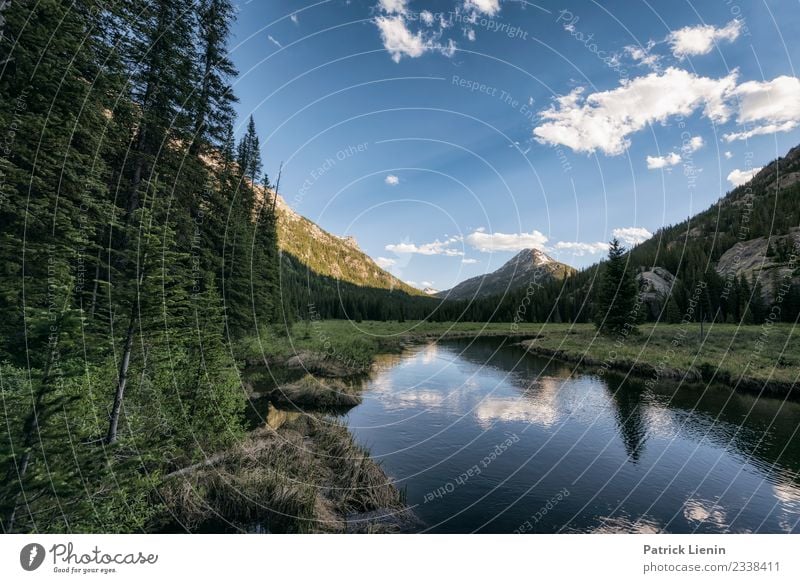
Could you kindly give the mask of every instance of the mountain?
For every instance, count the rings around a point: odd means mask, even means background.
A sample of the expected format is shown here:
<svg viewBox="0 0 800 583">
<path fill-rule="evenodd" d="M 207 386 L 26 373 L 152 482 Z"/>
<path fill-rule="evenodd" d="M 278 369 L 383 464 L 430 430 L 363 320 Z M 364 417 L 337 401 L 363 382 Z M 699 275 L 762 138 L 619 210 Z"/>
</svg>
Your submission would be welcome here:
<svg viewBox="0 0 800 583">
<path fill-rule="evenodd" d="M 276 204 L 278 242 L 281 252 L 290 255 L 315 274 L 356 286 L 389 291 L 398 290 L 410 295 L 424 295 L 423 291 L 417 289 L 403 282 L 377 265 L 373 260 L 360 249 L 354 237 L 350 236 L 342 237 L 329 233 L 310 220 L 292 210 L 282 197 L 278 196 Z"/>
<path fill-rule="evenodd" d="M 469 299 L 475 297 L 483 297 L 501 294 L 533 284 L 540 284 L 556 280 L 560 280 L 575 273 L 575 269 L 567 265 L 556 261 L 541 251 L 534 249 L 524 249 L 494 272 L 471 278 L 460 283 L 450 290 L 439 292 L 436 297 L 454 300 Z"/>
<path fill-rule="evenodd" d="M 427 287 L 422 290 L 426 295 L 432 296 L 436 296 L 439 292 L 440 294 L 439 290 L 429 287 Z"/>
<path fill-rule="evenodd" d="M 731 190 L 707 209 L 677 224 L 661 228 L 650 239 L 630 249 L 630 263 L 637 271 L 651 320 L 659 318 L 675 323 L 701 309 L 703 317 L 725 322 L 759 323 L 769 316 L 791 323 L 800 315 L 800 268 L 797 261 L 800 250 L 800 147 L 796 146 L 761 169 L 750 181 Z M 568 282 L 568 289 L 559 298 L 561 318 L 584 321 L 590 318 L 592 288 L 603 263 L 582 271 Z"/>
<path fill-rule="evenodd" d="M 800 284 L 800 271 L 797 267 L 796 258 L 800 244 L 800 146 L 795 146 L 783 157 L 776 159 L 762 169 L 748 182 L 733 189 L 708 209 L 681 223 L 661 230 L 653 237 L 632 250 L 632 259 L 641 267 L 662 266 L 685 284 L 699 280 L 699 273 L 709 263 L 724 286 L 719 291 L 727 297 L 735 279 L 741 283 L 743 278 L 751 288 L 758 287 L 759 296 L 768 303 L 774 300 L 780 286 Z"/>
</svg>

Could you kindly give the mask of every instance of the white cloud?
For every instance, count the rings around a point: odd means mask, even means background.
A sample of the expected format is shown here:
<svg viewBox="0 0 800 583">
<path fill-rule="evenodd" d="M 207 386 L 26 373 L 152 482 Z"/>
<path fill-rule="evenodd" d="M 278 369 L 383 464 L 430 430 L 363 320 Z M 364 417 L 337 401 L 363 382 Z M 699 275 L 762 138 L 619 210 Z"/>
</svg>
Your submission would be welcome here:
<svg viewBox="0 0 800 583">
<path fill-rule="evenodd" d="M 404 13 L 397 13 L 393 7 L 393 13 L 376 17 L 373 21 L 378 28 L 380 32 L 383 45 L 395 62 L 399 63 L 403 57 L 418 58 L 430 51 L 438 52 L 447 57 L 452 57 L 457 49 L 457 45 L 452 39 L 442 42 L 442 30 L 446 27 L 440 22 L 438 29 L 430 27 L 413 32 L 409 27 Z"/>
<path fill-rule="evenodd" d="M 282 44 L 272 36 L 270 35 L 268 35 L 268 40 L 270 41 L 277 46 L 277 47 L 282 48 Z"/>
<path fill-rule="evenodd" d="M 648 169 L 658 169 L 678 165 L 681 161 L 681 156 L 673 152 L 665 156 L 647 156 L 646 160 Z"/>
<path fill-rule="evenodd" d="M 482 252 L 508 251 L 517 252 L 526 249 L 536 249 L 544 252 L 559 251 L 569 252 L 576 256 L 591 255 L 608 252 L 608 242 L 599 242 L 559 241 L 548 247 L 548 237 L 535 229 L 530 233 L 507 234 L 503 233 L 488 233 L 482 228 L 474 231 L 464 239 L 467 243 Z M 612 235 L 628 245 L 637 244 L 651 237 L 652 233 L 641 227 L 614 228 Z M 473 259 L 462 259 L 462 263 L 470 264 L 479 262 Z"/>
<path fill-rule="evenodd" d="M 465 28 L 464 30 L 464 34 L 467 38 L 469 41 L 474 42 L 476 39 L 476 34 L 474 30 L 474 29 L 469 28 Z"/>
<path fill-rule="evenodd" d="M 479 13 L 485 14 L 489 16 L 493 16 L 500 11 L 500 0 L 464 0 L 464 8 L 467 10 L 473 10 Z"/>
<path fill-rule="evenodd" d="M 724 152 L 725 159 L 731 159 L 733 156 L 732 152 L 728 151 Z"/>
<path fill-rule="evenodd" d="M 382 10 L 388 14 L 406 14 L 407 10 L 407 6 L 408 0 L 379 0 L 379 6 Z"/>
<path fill-rule="evenodd" d="M 541 250 L 545 248 L 548 238 L 540 232 L 535 230 L 530 233 L 519 233 L 513 234 L 495 233 L 491 234 L 481 230 L 477 230 L 466 237 L 466 241 L 475 248 L 482 252 L 505 251 L 518 251 L 531 248 Z"/>
<path fill-rule="evenodd" d="M 434 282 L 428 281 L 424 281 L 420 282 L 423 287 L 427 288 L 431 288 L 434 286 Z"/>
<path fill-rule="evenodd" d="M 768 124 L 756 127 L 754 129 L 741 132 L 735 132 L 723 135 L 723 138 L 729 143 L 735 140 L 745 140 L 758 135 L 766 135 L 791 131 L 798 126 L 798 121 L 788 121 L 780 124 Z"/>
<path fill-rule="evenodd" d="M 442 241 L 438 239 L 430 243 L 419 245 L 406 241 L 399 243 L 386 245 L 385 249 L 399 255 L 408 254 L 457 256 L 464 256 L 463 251 L 452 248 L 453 244 L 461 241 L 461 237 L 450 237 Z"/>
<path fill-rule="evenodd" d="M 399 179 L 396 175 L 390 174 L 386 176 L 384 181 L 387 185 L 394 186 L 399 184 Z"/>
<path fill-rule="evenodd" d="M 612 230 L 612 235 L 627 245 L 636 245 L 652 237 L 652 234 L 646 229 L 642 227 L 628 227 L 624 228 L 616 228 Z"/>
<path fill-rule="evenodd" d="M 377 257 L 374 262 L 380 267 L 384 269 L 388 269 L 396 264 L 396 260 L 390 258 L 382 257 Z"/>
<path fill-rule="evenodd" d="M 463 259 L 462 260 L 462 264 L 474 264 L 478 263 L 478 260 L 470 258 L 465 258 Z"/>
<path fill-rule="evenodd" d="M 441 44 L 435 44 L 431 45 L 433 49 L 437 50 L 443 55 L 450 58 L 454 55 L 457 49 L 457 45 L 452 39 L 448 39 L 447 43 L 443 45 Z"/>
<path fill-rule="evenodd" d="M 735 187 L 743 185 L 756 175 L 763 167 L 758 167 L 747 170 L 736 169 L 729 173 L 727 180 Z"/>
<path fill-rule="evenodd" d="M 427 49 L 426 42 L 420 33 L 413 34 L 407 27 L 403 16 L 385 17 L 382 16 L 375 19 L 375 23 L 379 28 L 384 46 L 395 62 L 399 62 L 404 55 L 413 58 L 420 57 Z"/>
<path fill-rule="evenodd" d="M 681 149 L 687 153 L 691 153 L 695 152 L 704 147 L 704 139 L 700 136 L 695 136 L 688 140 L 684 142 Z"/>
<path fill-rule="evenodd" d="M 672 32 L 667 39 L 675 56 L 682 59 L 687 57 L 706 54 L 712 51 L 715 42 L 724 41 L 732 42 L 737 39 L 741 31 L 741 21 L 733 20 L 721 29 L 710 25 L 688 26 Z"/>
<path fill-rule="evenodd" d="M 631 45 L 624 47 L 625 52 L 635 61 L 652 69 L 657 69 L 660 57 L 650 52 L 655 45 L 655 41 L 649 41 L 646 47 Z"/>
<path fill-rule="evenodd" d="M 553 105 L 539 114 L 546 122 L 533 129 L 534 136 L 541 143 L 567 146 L 575 151 L 591 153 L 599 149 L 609 155 L 622 154 L 630 144 L 628 136 L 652 123 L 665 122 L 672 116 L 679 115 L 688 116 L 701 107 L 705 115 L 716 122 L 726 122 L 730 114 L 729 107 L 725 100 L 736 85 L 737 71 L 719 79 L 702 77 L 672 66 L 662 73 L 654 73 L 631 80 L 623 80 L 618 88 L 583 96 L 584 88 L 574 89 L 570 94 L 557 98 Z"/>
<path fill-rule="evenodd" d="M 298 24 L 299 20 L 297 14 L 298 13 L 292 13 L 290 16 L 291 21 L 295 24 Z"/>
<path fill-rule="evenodd" d="M 604 242 L 589 243 L 560 241 L 555 244 L 554 249 L 568 251 L 578 256 L 589 254 L 593 255 L 599 253 L 603 253 L 608 252 L 609 244 Z"/>
<path fill-rule="evenodd" d="M 420 11 L 420 17 L 421 21 L 425 23 L 428 26 L 432 26 L 434 21 L 434 17 L 433 13 L 427 10 Z"/>
<path fill-rule="evenodd" d="M 769 81 L 751 81 L 740 84 L 733 92 L 733 97 L 738 100 L 737 122 L 745 127 L 756 126 L 749 129 L 724 135 L 726 141 L 740 140 L 759 135 L 790 131 L 800 125 L 800 81 L 797 77 L 781 76 Z"/>
</svg>

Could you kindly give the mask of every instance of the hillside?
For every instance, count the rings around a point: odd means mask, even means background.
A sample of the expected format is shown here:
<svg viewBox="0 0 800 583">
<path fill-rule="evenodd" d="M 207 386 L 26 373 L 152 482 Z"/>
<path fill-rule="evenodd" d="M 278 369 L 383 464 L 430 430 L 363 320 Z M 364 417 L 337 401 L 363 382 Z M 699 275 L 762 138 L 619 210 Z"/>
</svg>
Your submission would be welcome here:
<svg viewBox="0 0 800 583">
<path fill-rule="evenodd" d="M 424 295 L 423 292 L 403 282 L 377 265 L 372 259 L 361 250 L 353 237 L 339 237 L 324 230 L 312 221 L 302 216 L 289 207 L 279 195 L 276 203 L 278 241 L 281 252 L 289 254 L 317 275 L 362 287 L 392 291 L 398 290 L 410 295 Z"/>
<path fill-rule="evenodd" d="M 732 190 L 708 209 L 681 223 L 661 230 L 651 239 L 643 243 L 632 251 L 632 259 L 641 267 L 661 266 L 676 276 L 685 284 L 698 280 L 700 273 L 707 271 L 706 265 L 712 266 L 715 274 L 730 288 L 734 280 L 745 280 L 751 288 L 759 287 L 759 297 L 768 303 L 774 299 L 776 286 L 786 283 L 800 284 L 800 273 L 792 259 L 800 244 L 800 145 L 792 149 L 784 156 L 767 165 L 747 183 Z M 707 279 L 716 279 L 709 273 Z"/>
<path fill-rule="evenodd" d="M 795 146 L 784 156 L 767 165 L 748 182 L 732 190 L 706 210 L 678 224 L 661 229 L 650 239 L 631 250 L 631 261 L 651 285 L 654 278 L 647 276 L 657 270 L 670 284 L 657 294 L 657 302 L 649 302 L 654 319 L 665 308 L 662 319 L 676 319 L 687 310 L 690 297 L 698 292 L 703 311 L 723 321 L 752 323 L 763 321 L 771 304 L 780 303 L 780 319 L 792 322 L 800 309 L 800 271 L 796 261 L 800 239 L 800 146 Z M 588 274 L 581 279 L 584 294 L 589 284 Z M 667 302 L 672 299 L 677 309 L 668 309 Z"/>
<path fill-rule="evenodd" d="M 800 246 L 800 149 L 799 145 L 763 168 L 751 181 L 728 192 L 706 210 L 677 224 L 659 229 L 654 236 L 630 250 L 630 261 L 642 286 L 648 319 L 679 322 L 695 303 L 692 313 L 696 316 L 698 302 L 705 318 L 725 322 L 755 323 L 764 321 L 775 303 L 781 303 L 777 311 L 780 321 L 793 322 L 800 314 L 800 269 L 797 262 Z M 474 278 L 439 296 L 462 300 L 452 303 L 460 308 L 459 315 L 464 320 L 522 321 L 591 322 L 595 285 L 605 264 L 601 262 L 562 279 L 545 283 L 521 315 L 517 311 L 527 292 L 524 285 L 506 291 L 494 274 Z M 475 291 L 483 278 L 487 279 L 477 300 L 467 301 L 469 290 Z"/>
<path fill-rule="evenodd" d="M 575 273 L 575 269 L 569 266 L 554 260 L 541 251 L 533 249 L 527 249 L 520 252 L 494 272 L 478 276 L 465 280 L 449 290 L 437 293 L 436 297 L 452 300 L 457 300 L 491 296 L 501 294 L 533 284 L 541 284 L 553 281 L 557 281 Z"/>
</svg>

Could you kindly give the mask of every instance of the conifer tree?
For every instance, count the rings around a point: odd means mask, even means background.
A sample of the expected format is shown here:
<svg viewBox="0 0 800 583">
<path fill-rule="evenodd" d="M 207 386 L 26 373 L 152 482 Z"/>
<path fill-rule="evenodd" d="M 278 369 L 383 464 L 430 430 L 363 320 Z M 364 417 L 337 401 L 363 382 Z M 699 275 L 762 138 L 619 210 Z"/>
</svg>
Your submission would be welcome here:
<svg viewBox="0 0 800 583">
<path fill-rule="evenodd" d="M 610 243 L 608 259 L 600 276 L 600 285 L 595 297 L 594 316 L 595 323 L 601 333 L 608 335 L 621 334 L 625 329 L 629 332 L 635 331 L 639 316 L 636 312 L 636 306 L 638 290 L 633 270 L 628 264 L 626 250 L 615 237 Z"/>
<path fill-rule="evenodd" d="M 262 169 L 262 164 L 259 139 L 256 130 L 254 118 L 250 115 L 245 135 L 242 138 L 238 146 L 237 155 L 237 160 L 242 175 L 250 180 L 251 185 L 255 186 Z"/>
<path fill-rule="evenodd" d="M 27 526 L 35 523 L 26 489 L 32 489 L 45 508 L 64 493 L 63 484 L 76 486 L 61 458 L 49 456 L 70 438 L 51 421 L 60 410 L 81 417 L 80 400 L 68 398 L 64 388 L 82 375 L 74 363 L 80 357 L 81 301 L 88 276 L 84 265 L 87 258 L 95 256 L 98 248 L 97 220 L 110 212 L 105 190 L 105 166 L 100 158 L 107 84 L 97 81 L 97 34 L 89 14 L 99 11 L 99 3 L 85 1 L 80 11 L 69 1 L 47 0 L 36 3 L 14 3 L 6 7 L 3 40 L 0 44 L 0 126 L 8 131 L 7 156 L 0 158 L 3 180 L 0 195 L 0 306 L 0 359 L 26 367 L 30 371 L 23 391 L 13 390 L 13 382 L 2 387 L 9 406 L 18 412 L 9 418 L 8 439 L 0 447 L 0 454 L 7 469 L 1 500 L 4 531 L 15 530 L 21 506 L 28 511 Z"/>
<path fill-rule="evenodd" d="M 201 47 L 201 67 L 199 85 L 195 90 L 196 94 L 194 101 L 194 134 L 190 151 L 193 155 L 199 153 L 205 143 L 218 151 L 225 149 L 229 129 L 235 116 L 233 109 L 235 98 L 229 80 L 237 74 L 236 69 L 227 54 L 226 46 L 234 13 L 233 6 L 229 0 L 202 0 L 199 5 L 199 40 Z"/>
</svg>

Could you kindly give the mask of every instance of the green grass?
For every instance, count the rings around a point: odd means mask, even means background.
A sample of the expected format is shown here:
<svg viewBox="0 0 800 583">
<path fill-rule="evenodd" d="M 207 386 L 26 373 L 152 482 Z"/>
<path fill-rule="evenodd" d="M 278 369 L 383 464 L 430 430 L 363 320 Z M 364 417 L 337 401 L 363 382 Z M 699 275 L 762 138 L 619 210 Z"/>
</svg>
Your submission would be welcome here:
<svg viewBox="0 0 800 583">
<path fill-rule="evenodd" d="M 672 324 L 644 324 L 639 327 L 639 334 L 623 339 L 598 336 L 592 325 L 546 325 L 541 328 L 540 337 L 532 343 L 536 347 L 563 352 L 571 357 L 587 356 L 594 361 L 607 362 L 612 360 L 646 364 L 676 371 L 694 371 L 705 379 L 715 373 L 716 379 L 727 384 L 735 384 L 739 378 L 778 383 L 794 383 L 800 371 L 800 344 L 798 334 L 791 324 L 776 324 L 768 327 L 725 324 L 706 325 L 701 340 L 699 324 L 693 323 L 688 325 Z"/>
<path fill-rule="evenodd" d="M 662 367 L 674 371 L 691 371 L 707 379 L 711 373 L 716 373 L 716 379 L 727 384 L 735 384 L 739 378 L 777 383 L 794 383 L 800 370 L 800 340 L 792 324 L 738 326 L 733 324 L 705 324 L 705 339 L 701 342 L 699 324 L 641 324 L 638 334 L 622 340 L 598 335 L 592 324 L 523 323 L 514 328 L 517 335 L 538 336 L 532 345 L 548 351 L 560 351 L 568 359 L 587 357 L 590 361 L 605 362 L 612 360 L 621 367 L 626 362 Z M 486 324 L 477 322 L 443 323 L 415 322 L 351 322 L 337 319 L 295 325 L 289 337 L 281 337 L 273 333 L 265 335 L 264 350 L 269 354 L 278 354 L 286 358 L 303 351 L 327 354 L 326 358 L 355 364 L 354 368 L 367 366 L 378 353 L 395 351 L 407 341 L 461 335 L 503 335 L 511 332 L 511 325 L 507 323 Z M 254 339 L 248 339 L 252 355 Z"/>
<path fill-rule="evenodd" d="M 766 380 L 777 393 L 786 393 L 800 371 L 800 343 L 791 324 L 766 326 L 706 325 L 702 340 L 698 324 L 642 324 L 637 334 L 622 338 L 600 337 L 592 324 L 521 324 L 513 330 L 510 324 L 399 322 L 354 322 L 333 320 L 296 324 L 288 333 L 265 330 L 259 337 L 243 339 L 236 348 L 247 365 L 244 372 L 261 391 L 269 386 L 266 372 L 277 385 L 286 361 L 299 353 L 311 363 L 326 359 L 350 364 L 361 373 L 380 353 L 397 352 L 410 343 L 448 337 L 515 334 L 532 348 L 568 360 L 619 369 L 647 375 L 659 368 L 665 378 L 689 372 L 695 380 L 713 378 L 723 383 L 753 390 Z M 353 440 L 346 428 L 314 414 L 291 417 L 277 432 L 259 429 L 243 442 L 223 462 L 190 474 L 186 479 L 169 481 L 162 493 L 180 524 L 193 528 L 216 530 L 224 527 L 217 519 L 223 515 L 235 528 L 247 530 L 254 524 L 267 525 L 273 532 L 340 532 L 351 527 L 345 518 L 350 513 L 403 507 L 402 496 L 390 483 L 383 472 Z M 319 405 L 319 378 L 307 375 L 282 386 L 297 393 L 295 398 Z M 337 393 L 348 393 L 339 380 L 325 380 Z M 269 369 L 262 365 L 265 354 L 271 363 Z M 368 530 L 374 527 L 367 522 L 362 528 Z"/>
</svg>

